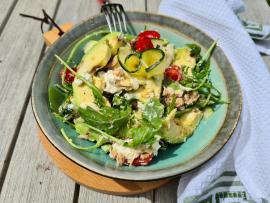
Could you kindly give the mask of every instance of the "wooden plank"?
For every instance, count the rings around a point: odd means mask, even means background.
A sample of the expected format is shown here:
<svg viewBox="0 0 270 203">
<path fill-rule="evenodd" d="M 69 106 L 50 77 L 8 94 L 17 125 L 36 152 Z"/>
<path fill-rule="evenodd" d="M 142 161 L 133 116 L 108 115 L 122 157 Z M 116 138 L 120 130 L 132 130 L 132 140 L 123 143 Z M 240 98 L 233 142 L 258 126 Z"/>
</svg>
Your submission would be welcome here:
<svg viewBox="0 0 270 203">
<path fill-rule="evenodd" d="M 95 203 L 96 202 L 101 203 L 105 202 L 109 203 L 113 202 L 118 203 L 124 202 L 122 203 L 128 202 L 141 203 L 152 202 L 153 194 L 153 192 L 150 192 L 140 195 L 131 196 L 127 197 L 119 196 L 104 194 L 97 192 L 91 190 L 85 187 L 81 186 L 79 195 L 79 199 L 78 199 L 80 203 L 87 202 Z M 133 10 L 144 11 L 145 9 L 145 2 L 144 0 L 130 1 L 118 0 L 114 0 L 113 3 L 120 3 L 124 6 L 125 10 Z"/>
<path fill-rule="evenodd" d="M 27 203 L 30 202 L 72 202 L 73 198 L 73 193 L 75 185 L 73 181 L 65 176 L 61 171 L 57 169 L 49 158 L 41 145 L 37 135 L 37 127 L 33 115 L 31 107 L 29 102 L 27 110 L 12 158 L 5 180 L 0 197 L 0 202 L 10 203 L 17 202 Z"/>
<path fill-rule="evenodd" d="M 39 59 L 43 45 L 42 34 L 41 36 L 39 22 L 23 18 L 18 15 L 22 12 L 40 16 L 42 8 L 46 9 L 48 13 L 53 14 L 57 4 L 57 0 L 22 0 L 17 3 L 11 16 L 0 38 L 0 54 L 1 60 L 0 67 L 1 71 L 0 78 L 0 85 L 1 89 L 0 94 L 0 100 L 1 112 L 0 116 L 1 130 L 0 134 L 1 140 L 0 155 L 1 153 L 0 162 L 0 169 L 1 173 L 0 184 L 0 189 L 1 187 L 2 179 L 5 173 L 8 164 L 4 168 L 4 163 L 9 163 L 9 159 L 15 143 L 21 121 L 21 114 L 25 109 L 26 106 L 25 101 L 29 92 L 31 81 Z"/>
<path fill-rule="evenodd" d="M 20 196 L 21 197 L 20 202 L 72 202 L 74 192 L 75 184 L 60 171 L 55 166 L 48 158 L 40 143 L 37 138 L 36 123 L 32 115 L 31 109 L 28 107 L 27 113 L 23 123 L 10 165 L 4 184 L 1 197 L 0 202 L 16 202 Z M 77 23 L 91 12 L 93 12 L 87 8 L 94 8 L 90 1 L 81 2 L 81 4 L 74 4 L 74 1 L 66 1 L 60 5 L 56 18 L 59 23 L 70 21 Z M 17 162 L 22 166 L 28 166 L 25 168 L 17 168 Z M 29 148 L 29 140 L 31 140 L 31 148 Z M 82 5 L 86 6 L 84 10 L 81 9 Z M 15 189 L 19 191 L 15 195 L 14 193 Z M 94 12 L 98 13 L 99 8 Z M 23 159 L 24 163 L 20 163 Z M 41 40 L 40 44 L 42 44 Z"/>
<path fill-rule="evenodd" d="M 97 0 L 92 1 L 86 0 L 76 1 L 76 4 L 74 1 L 70 0 L 64 0 L 66 1 L 61 1 L 61 2 L 58 14 L 57 15 L 56 22 L 61 24 L 63 23 L 72 22 L 75 24 L 79 23 L 80 21 L 85 20 L 90 17 L 95 15 L 99 14 L 100 10 L 100 5 L 95 1 Z"/>
<path fill-rule="evenodd" d="M 145 193 L 145 194 L 129 196 L 118 196 L 114 195 L 104 194 L 97 192 L 92 191 L 82 186 L 81 186 L 80 190 L 79 199 L 79 203 L 85 203 L 89 202 L 94 203 L 105 203 L 103 202 L 110 203 L 148 203 L 153 202 L 152 196 L 152 192 Z"/>
<path fill-rule="evenodd" d="M 251 20 L 260 23 L 270 25 L 270 8 L 265 0 L 258 1 L 250 0 L 244 0 L 244 1 L 246 5 L 246 11 L 243 13 L 241 13 L 241 16 L 249 20 Z M 269 70 L 270 70 L 270 56 L 262 55 L 262 57 L 267 65 Z"/>
<path fill-rule="evenodd" d="M 147 12 L 156 13 L 158 13 L 159 3 L 160 5 L 161 0 L 146 0 L 147 4 Z"/>
<path fill-rule="evenodd" d="M 156 203 L 162 203 L 164 202 L 169 203 L 173 203 L 177 202 L 177 189 L 179 178 L 176 178 L 176 179 L 164 186 L 160 188 L 155 190 L 154 195 L 154 199 Z"/>
<path fill-rule="evenodd" d="M 112 0 L 111 2 L 115 3 L 119 3 L 123 5 L 124 9 L 127 11 L 145 11 L 145 0 L 128 0 L 130 1 L 124 0 Z"/>
<path fill-rule="evenodd" d="M 13 10 L 15 5 L 16 5 L 17 0 L 12 0 L 14 1 L 9 0 L 9 1 L 4 0 L 0 0 L 0 35 L 6 24 L 6 23 L 8 20 Z"/>
</svg>

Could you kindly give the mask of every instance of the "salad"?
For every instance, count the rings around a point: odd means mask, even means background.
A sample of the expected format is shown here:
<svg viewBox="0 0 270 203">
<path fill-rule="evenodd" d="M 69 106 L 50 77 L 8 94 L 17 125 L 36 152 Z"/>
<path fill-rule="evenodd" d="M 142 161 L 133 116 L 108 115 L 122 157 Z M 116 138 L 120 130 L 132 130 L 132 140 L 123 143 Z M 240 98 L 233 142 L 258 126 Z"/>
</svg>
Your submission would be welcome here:
<svg viewBox="0 0 270 203">
<path fill-rule="evenodd" d="M 88 147 L 82 146 L 74 141 L 62 128 L 62 135 L 71 146 L 79 150 L 90 151 L 97 148 L 104 150 L 119 165 L 130 165 L 137 166 L 148 165 L 158 154 L 159 150 L 164 150 L 171 145 L 185 142 L 189 136 L 191 136 L 203 117 L 204 112 L 213 112 L 217 105 L 225 103 L 221 100 L 221 93 L 215 88 L 210 79 L 210 58 L 216 45 L 215 41 L 202 57 L 200 45 L 188 44 L 182 47 L 176 47 L 166 39 L 162 38 L 158 32 L 153 30 L 146 30 L 134 36 L 117 32 L 110 33 L 103 31 L 87 36 L 76 44 L 66 60 L 56 56 L 63 66 L 60 73 L 61 83 L 50 86 L 48 91 L 50 106 L 55 117 L 66 123 L 76 130 L 78 138 L 91 141 Z M 84 41 L 83 52 L 77 62 L 73 61 L 74 53 Z M 90 37 L 95 35 L 104 34 L 100 40 L 94 40 Z"/>
</svg>

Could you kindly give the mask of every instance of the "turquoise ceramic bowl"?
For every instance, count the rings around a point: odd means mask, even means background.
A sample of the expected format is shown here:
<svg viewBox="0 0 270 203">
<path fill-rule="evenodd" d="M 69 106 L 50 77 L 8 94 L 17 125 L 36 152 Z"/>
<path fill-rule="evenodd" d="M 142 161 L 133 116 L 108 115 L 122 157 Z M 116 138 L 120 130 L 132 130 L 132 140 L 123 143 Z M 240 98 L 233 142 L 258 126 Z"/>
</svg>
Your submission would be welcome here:
<svg viewBox="0 0 270 203">
<path fill-rule="evenodd" d="M 85 152 L 79 151 L 71 147 L 64 139 L 59 130 L 62 126 L 74 141 L 83 145 L 89 146 L 90 142 L 77 139 L 75 130 L 55 119 L 49 108 L 48 97 L 48 87 L 53 84 L 59 83 L 59 72 L 62 66 L 55 60 L 54 53 L 65 59 L 76 42 L 94 31 L 107 29 L 104 16 L 100 15 L 83 22 L 77 26 L 71 31 L 65 34 L 51 47 L 48 50 L 37 70 L 34 80 L 32 90 L 32 104 L 35 117 L 42 131 L 53 145 L 66 156 L 83 167 L 103 175 L 115 178 L 140 181 L 160 179 L 178 175 L 193 169 L 201 165 L 215 155 L 224 145 L 227 142 L 236 126 L 240 114 L 241 106 L 241 96 L 239 84 L 232 68 L 226 57 L 221 49 L 217 47 L 212 57 L 211 76 L 212 81 L 215 85 L 222 93 L 223 100 L 228 101 L 229 104 L 219 106 L 215 112 L 207 119 L 203 119 L 193 135 L 184 144 L 170 145 L 166 151 L 161 150 L 150 165 L 137 167 L 123 166 L 117 166 L 115 161 L 110 158 L 106 153 L 99 149 L 89 152 Z M 184 22 L 171 18 L 163 16 L 146 13 L 132 12 L 128 12 L 128 16 L 134 28 L 137 33 L 144 29 L 145 25 L 150 29 L 158 30 L 163 38 L 167 39 L 178 47 L 182 46 L 187 43 L 197 43 L 203 47 L 203 53 L 209 47 L 213 41 L 209 36 L 192 26 Z M 82 56 L 82 50 L 74 54 L 75 60 Z M 92 38 L 99 39 L 103 35 L 97 35 Z M 79 46 L 83 47 L 87 40 Z"/>
</svg>

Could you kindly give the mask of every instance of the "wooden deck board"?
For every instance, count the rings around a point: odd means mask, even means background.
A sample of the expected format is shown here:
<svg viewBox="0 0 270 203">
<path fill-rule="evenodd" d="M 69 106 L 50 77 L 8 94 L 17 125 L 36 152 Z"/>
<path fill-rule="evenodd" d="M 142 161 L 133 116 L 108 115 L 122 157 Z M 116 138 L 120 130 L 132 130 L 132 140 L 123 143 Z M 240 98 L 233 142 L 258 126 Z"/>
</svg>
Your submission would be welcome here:
<svg viewBox="0 0 270 203">
<path fill-rule="evenodd" d="M 16 5 L 10 17 L 0 38 L 0 56 L 1 60 L 0 67 L 1 71 L 0 78 L 0 85 L 1 89 L 0 94 L 0 100 L 1 112 L 0 116 L 1 130 L 0 134 L 1 140 L 0 155 L 1 153 L 0 164 L 1 177 L 3 177 L 5 171 L 3 170 L 4 164 L 9 162 L 10 154 L 15 143 L 17 135 L 23 116 L 26 107 L 28 95 L 33 75 L 39 60 L 43 45 L 39 22 L 24 19 L 18 15 L 22 12 L 37 15 L 41 14 L 41 9 L 45 8 L 49 13 L 53 14 L 58 0 L 21 0 Z M 0 177 L 0 187 L 2 182 Z"/>
<path fill-rule="evenodd" d="M 9 19 L 10 16 L 13 11 L 15 4 L 16 6 L 17 0 L 8 0 L 10 1 L 4 0 L 0 0 L 0 36 L 2 32 L 5 27 L 6 24 Z"/>
<path fill-rule="evenodd" d="M 13 1 L 8 1 L 0 0 L 0 66 L 1 70 L 0 79 L 0 104 L 2 112 L 0 115 L 0 120 L 2 128 L 0 134 L 1 138 L 0 157 L 0 171 L 2 171 L 5 162 L 9 162 L 10 146 L 16 143 L 12 158 L 10 162 L 0 196 L 0 202 L 72 202 L 74 192 L 75 184 L 61 172 L 56 168 L 47 156 L 36 135 L 36 124 L 32 114 L 32 111 L 26 99 L 34 71 L 37 65 L 42 48 L 42 38 L 40 34 L 38 22 L 23 19 L 17 15 L 21 12 L 37 15 L 41 14 L 40 9 L 44 8 L 52 15 L 57 5 L 57 0 L 19 0 L 9 17 L 9 13 L 12 9 Z M 138 202 L 142 203 L 149 202 L 176 202 L 176 195 L 177 181 L 154 191 L 144 194 L 130 197 L 116 196 L 104 194 L 90 190 L 82 186 L 77 191 L 75 198 L 80 202 Z M 82 1 L 62 0 L 59 9 L 56 20 L 58 23 L 72 22 L 76 23 L 98 13 L 101 7 L 94 1 L 82 0 Z M 242 16 L 261 23 L 270 24 L 270 9 L 265 1 L 244 0 L 247 6 L 247 10 Z M 126 10 L 139 10 L 144 11 L 146 5 L 149 12 L 156 13 L 160 0 L 144 0 L 132 1 L 116 0 L 112 2 L 118 2 L 123 4 Z M 262 56 L 269 68 L 270 66 L 270 56 Z M 7 22 L 1 36 L 1 24 L 5 21 Z M 17 136 L 16 133 L 19 133 L 17 142 L 12 138 Z M 24 120 L 20 129 L 20 124 L 24 116 Z M 24 109 L 27 105 L 27 110 L 25 116 Z"/>
<path fill-rule="evenodd" d="M 18 138 L 10 165 L 5 180 L 0 197 L 0 202 L 11 203 L 20 202 L 24 203 L 33 202 L 72 202 L 75 185 L 73 181 L 64 175 L 61 171 L 56 168 L 51 160 L 47 155 L 37 136 L 37 126 L 33 116 L 31 107 L 29 102 L 23 124 Z"/>
</svg>

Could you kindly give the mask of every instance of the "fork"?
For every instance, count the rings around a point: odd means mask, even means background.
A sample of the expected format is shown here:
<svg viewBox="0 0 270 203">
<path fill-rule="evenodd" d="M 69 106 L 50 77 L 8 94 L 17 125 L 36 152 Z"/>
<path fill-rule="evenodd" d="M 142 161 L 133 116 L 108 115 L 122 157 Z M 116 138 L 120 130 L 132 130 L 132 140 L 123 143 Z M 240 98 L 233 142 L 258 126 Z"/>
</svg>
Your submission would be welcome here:
<svg viewBox="0 0 270 203">
<path fill-rule="evenodd" d="M 104 13 L 110 32 L 119 31 L 123 33 L 128 33 L 127 22 L 127 16 L 122 5 L 121 4 L 111 3 L 107 0 L 103 0 L 105 1 L 101 1 L 102 6 L 101 8 L 101 12 Z"/>
</svg>

